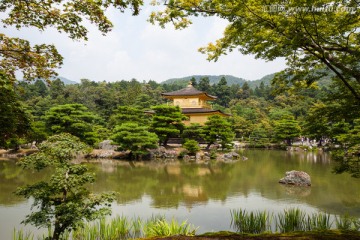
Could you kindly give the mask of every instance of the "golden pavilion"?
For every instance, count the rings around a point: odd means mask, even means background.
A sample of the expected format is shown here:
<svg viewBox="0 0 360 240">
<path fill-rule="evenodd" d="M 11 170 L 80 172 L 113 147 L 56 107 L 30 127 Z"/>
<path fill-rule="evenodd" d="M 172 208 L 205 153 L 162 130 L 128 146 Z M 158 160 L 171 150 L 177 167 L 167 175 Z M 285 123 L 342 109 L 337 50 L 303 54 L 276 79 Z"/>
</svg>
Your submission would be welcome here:
<svg viewBox="0 0 360 240">
<path fill-rule="evenodd" d="M 184 121 L 185 125 L 189 125 L 192 123 L 198 123 L 202 125 L 207 121 L 208 117 L 214 115 L 218 115 L 227 117 L 231 115 L 224 113 L 220 110 L 213 110 L 211 106 L 208 103 L 208 101 L 214 101 L 218 97 L 210 95 L 205 92 L 200 91 L 193 87 L 190 83 L 187 87 L 176 91 L 164 93 L 160 94 L 165 98 L 173 101 L 173 106 L 178 106 L 182 109 L 182 113 L 188 117 L 188 119 Z"/>
</svg>

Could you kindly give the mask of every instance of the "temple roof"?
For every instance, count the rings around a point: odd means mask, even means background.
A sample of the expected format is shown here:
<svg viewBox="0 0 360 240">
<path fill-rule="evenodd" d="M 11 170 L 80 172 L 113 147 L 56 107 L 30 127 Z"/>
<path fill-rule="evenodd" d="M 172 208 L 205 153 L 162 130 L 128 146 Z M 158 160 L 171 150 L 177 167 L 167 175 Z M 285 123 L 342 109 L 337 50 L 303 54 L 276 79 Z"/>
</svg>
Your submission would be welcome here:
<svg viewBox="0 0 360 240">
<path fill-rule="evenodd" d="M 165 97 L 170 97 L 183 96 L 194 96 L 203 95 L 207 97 L 209 101 L 210 99 L 213 100 L 217 98 L 216 96 L 213 96 L 206 93 L 207 92 L 200 91 L 195 88 L 190 84 L 187 87 L 176 91 L 164 93 L 160 94 Z"/>
</svg>

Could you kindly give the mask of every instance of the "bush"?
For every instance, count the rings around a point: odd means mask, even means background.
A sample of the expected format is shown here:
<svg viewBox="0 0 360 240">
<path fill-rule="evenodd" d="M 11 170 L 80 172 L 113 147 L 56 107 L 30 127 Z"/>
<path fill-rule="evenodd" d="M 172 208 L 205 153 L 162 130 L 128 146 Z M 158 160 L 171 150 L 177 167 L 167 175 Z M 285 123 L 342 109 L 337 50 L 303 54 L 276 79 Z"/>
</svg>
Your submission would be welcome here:
<svg viewBox="0 0 360 240">
<path fill-rule="evenodd" d="M 195 155 L 200 149 L 198 142 L 195 140 L 186 140 L 184 144 L 183 145 L 184 148 L 188 151 L 190 155 Z"/>
</svg>

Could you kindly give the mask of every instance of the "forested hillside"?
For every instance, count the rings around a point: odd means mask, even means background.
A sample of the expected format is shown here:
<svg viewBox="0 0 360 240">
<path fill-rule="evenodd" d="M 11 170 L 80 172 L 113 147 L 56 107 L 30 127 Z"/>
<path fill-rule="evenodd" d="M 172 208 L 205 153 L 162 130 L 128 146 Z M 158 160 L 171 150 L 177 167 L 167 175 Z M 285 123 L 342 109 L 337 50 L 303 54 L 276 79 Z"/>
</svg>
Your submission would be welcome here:
<svg viewBox="0 0 360 240">
<path fill-rule="evenodd" d="M 108 82 L 95 82 L 83 78 L 79 84 L 66 85 L 60 80 L 53 81 L 48 85 L 42 81 L 29 82 L 18 82 L 12 91 L 7 80 L 3 76 L 2 81 L 2 88 L 8 90 L 1 97 L 3 115 L 1 122 L 3 139 L 0 145 L 5 148 L 13 148 L 22 143 L 35 141 L 39 142 L 56 133 L 69 132 L 77 136 L 86 143 L 95 146 L 102 140 L 111 138 L 122 131 L 132 131 L 136 129 L 141 136 L 146 136 L 148 130 L 154 133 L 156 128 L 149 115 L 145 115 L 143 111 L 152 109 L 156 106 L 166 103 L 165 99 L 160 96 L 162 92 L 174 91 L 183 87 L 176 83 L 170 84 L 161 84 L 154 81 L 140 82 L 134 79 L 130 81 Z M 226 78 L 222 77 L 218 83 L 211 84 L 209 78 L 205 77 L 197 81 L 192 78 L 192 84 L 197 89 L 219 97 L 211 103 L 214 109 L 219 109 L 232 115 L 227 119 L 231 124 L 231 130 L 237 138 L 243 141 L 252 142 L 253 146 L 263 147 L 273 143 L 284 143 L 291 145 L 294 138 L 304 137 L 315 140 L 322 145 L 326 143 L 337 144 L 345 143 L 358 136 L 360 124 L 360 114 L 358 101 L 335 81 L 327 87 L 314 84 L 307 87 L 305 83 L 299 87 L 279 85 L 275 80 L 270 86 L 261 81 L 259 85 L 252 89 L 247 82 L 229 85 Z M 137 124 L 124 129 L 119 127 L 129 122 Z M 198 130 L 195 128 L 190 128 L 187 133 Z M 185 130 L 181 126 L 178 135 Z"/>
</svg>

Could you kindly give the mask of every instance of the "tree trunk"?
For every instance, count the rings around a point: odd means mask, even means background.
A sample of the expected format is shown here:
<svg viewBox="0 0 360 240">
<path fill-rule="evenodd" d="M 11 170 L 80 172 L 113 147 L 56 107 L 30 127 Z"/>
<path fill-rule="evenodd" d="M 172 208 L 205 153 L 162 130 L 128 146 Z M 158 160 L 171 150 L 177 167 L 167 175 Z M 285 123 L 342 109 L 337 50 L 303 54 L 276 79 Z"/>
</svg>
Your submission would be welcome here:
<svg viewBox="0 0 360 240">
<path fill-rule="evenodd" d="M 212 143 L 208 143 L 206 149 L 207 150 L 209 150 Z"/>
<path fill-rule="evenodd" d="M 55 226 L 52 238 L 50 239 L 53 240 L 58 240 L 60 239 L 61 231 L 60 227 L 58 223 L 55 223 Z"/>
</svg>

